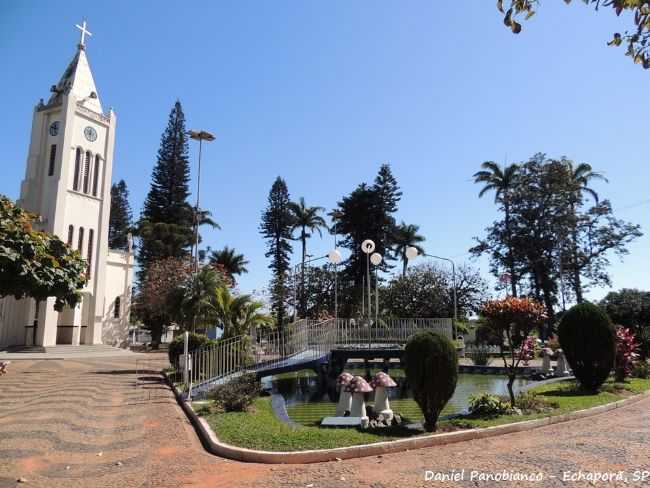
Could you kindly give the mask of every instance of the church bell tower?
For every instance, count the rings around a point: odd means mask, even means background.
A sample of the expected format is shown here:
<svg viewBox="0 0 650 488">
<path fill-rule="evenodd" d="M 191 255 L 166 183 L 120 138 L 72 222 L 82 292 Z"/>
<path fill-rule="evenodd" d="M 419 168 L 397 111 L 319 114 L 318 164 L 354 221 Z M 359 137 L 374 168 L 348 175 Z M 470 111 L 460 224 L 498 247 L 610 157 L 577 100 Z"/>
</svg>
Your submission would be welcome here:
<svg viewBox="0 0 650 488">
<path fill-rule="evenodd" d="M 81 34 L 76 53 L 57 84 L 51 87 L 51 95 L 47 103 L 40 101 L 34 111 L 26 173 L 22 183 L 18 205 L 41 216 L 38 228 L 56 235 L 74 249 L 78 250 L 88 263 L 87 271 L 88 283 L 82 291 L 83 301 L 73 309 L 66 309 L 59 314 L 53 309 L 54 298 L 37 304 L 32 300 L 17 301 L 14 306 L 13 319 L 26 327 L 24 343 L 43 346 L 52 346 L 58 344 L 97 344 L 102 342 L 102 321 L 106 313 L 105 289 L 108 249 L 108 227 L 110 207 L 110 196 L 116 116 L 111 108 L 106 114 L 103 109 L 86 54 L 86 38 L 92 35 L 87 29 L 85 20 L 78 28 Z"/>
</svg>

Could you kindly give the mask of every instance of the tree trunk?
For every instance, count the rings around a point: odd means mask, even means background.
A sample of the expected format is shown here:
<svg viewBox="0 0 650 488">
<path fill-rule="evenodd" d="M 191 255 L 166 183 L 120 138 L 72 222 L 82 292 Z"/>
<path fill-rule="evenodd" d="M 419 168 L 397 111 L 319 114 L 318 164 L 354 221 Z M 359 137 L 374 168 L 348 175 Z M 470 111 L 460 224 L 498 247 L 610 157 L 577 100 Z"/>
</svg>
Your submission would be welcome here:
<svg viewBox="0 0 650 488">
<path fill-rule="evenodd" d="M 403 268 L 402 273 L 402 277 L 405 277 L 407 271 L 408 259 L 406 256 L 405 251 L 402 254 Z"/>
<path fill-rule="evenodd" d="M 515 274 L 515 269 L 514 254 L 512 248 L 512 234 L 510 228 L 510 210 L 509 205 L 506 201 L 505 206 L 505 217 L 506 231 L 508 235 L 508 261 L 510 277 L 511 292 L 513 297 L 517 297 L 517 280 Z"/>
<path fill-rule="evenodd" d="M 439 416 L 438 412 L 429 412 L 424 413 L 425 422 L 423 426 L 426 432 L 432 432 L 436 431 L 437 421 Z"/>
<path fill-rule="evenodd" d="M 516 377 L 516 375 L 514 371 L 514 366 L 512 371 L 508 373 L 508 380 L 507 387 L 511 402 L 511 406 L 514 407 L 516 406 L 516 402 L 513 388 Z"/>
<path fill-rule="evenodd" d="M 306 319 L 306 310 L 305 289 L 305 285 L 304 276 L 305 272 L 306 250 L 306 242 L 305 229 L 303 228 L 301 236 L 302 250 L 301 280 L 300 307 L 302 317 Z"/>
</svg>

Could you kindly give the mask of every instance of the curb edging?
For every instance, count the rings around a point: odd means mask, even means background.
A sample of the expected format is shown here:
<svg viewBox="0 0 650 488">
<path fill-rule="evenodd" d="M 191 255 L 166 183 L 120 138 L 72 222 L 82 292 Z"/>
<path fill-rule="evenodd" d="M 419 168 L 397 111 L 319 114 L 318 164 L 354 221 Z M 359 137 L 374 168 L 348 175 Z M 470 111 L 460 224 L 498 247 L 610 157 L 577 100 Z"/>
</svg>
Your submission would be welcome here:
<svg viewBox="0 0 650 488">
<path fill-rule="evenodd" d="M 181 394 L 165 373 L 164 375 L 180 406 L 194 427 L 205 449 L 212 454 L 242 462 L 272 464 L 302 464 L 335 461 L 394 453 L 467 441 L 532 430 L 546 426 L 597 415 L 636 403 L 650 396 L 650 390 L 622 400 L 560 415 L 484 428 L 472 429 L 440 434 L 431 434 L 410 438 L 340 448 L 285 452 L 263 451 L 237 447 L 221 442 L 205 419 L 198 416 L 190 404 L 184 400 Z"/>
</svg>

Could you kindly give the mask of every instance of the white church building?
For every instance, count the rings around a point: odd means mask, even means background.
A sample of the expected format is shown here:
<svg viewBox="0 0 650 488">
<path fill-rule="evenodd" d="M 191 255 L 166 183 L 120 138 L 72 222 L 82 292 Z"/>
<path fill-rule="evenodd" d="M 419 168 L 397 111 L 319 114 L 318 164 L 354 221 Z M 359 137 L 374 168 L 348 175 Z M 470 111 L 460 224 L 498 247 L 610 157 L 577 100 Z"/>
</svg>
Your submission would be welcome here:
<svg viewBox="0 0 650 488">
<path fill-rule="evenodd" d="M 47 103 L 40 101 L 34 109 L 30 143 L 24 179 L 21 184 L 19 206 L 41 216 L 36 228 L 56 235 L 70 246 L 80 252 L 87 262 L 88 283 L 81 292 L 83 298 L 75 308 L 67 308 L 59 313 L 53 309 L 54 298 L 38 303 L 32 299 L 17 300 L 8 297 L 0 301 L 0 346 L 27 345 L 43 346 L 92 344 L 125 345 L 128 338 L 129 315 L 133 274 L 133 254 L 129 245 L 129 251 L 113 250 L 108 248 L 108 233 L 112 168 L 116 123 L 116 116 L 112 109 L 104 113 L 86 54 L 85 39 L 90 35 L 84 22 L 77 26 L 81 31 L 81 39 L 76 53 L 57 84 L 50 89 L 52 93 Z"/>
</svg>

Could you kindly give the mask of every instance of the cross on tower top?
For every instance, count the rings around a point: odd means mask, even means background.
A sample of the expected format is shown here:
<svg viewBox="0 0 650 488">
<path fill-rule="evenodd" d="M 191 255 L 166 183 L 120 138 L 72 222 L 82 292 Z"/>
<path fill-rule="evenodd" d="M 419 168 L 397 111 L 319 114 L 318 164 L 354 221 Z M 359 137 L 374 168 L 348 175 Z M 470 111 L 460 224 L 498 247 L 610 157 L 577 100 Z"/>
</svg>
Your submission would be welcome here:
<svg viewBox="0 0 650 488">
<path fill-rule="evenodd" d="M 92 36 L 92 33 L 87 30 L 86 27 L 86 21 L 84 20 L 81 25 L 77 24 L 76 23 L 76 27 L 81 31 L 81 36 L 79 45 L 82 50 L 85 46 L 85 35 Z"/>
</svg>

